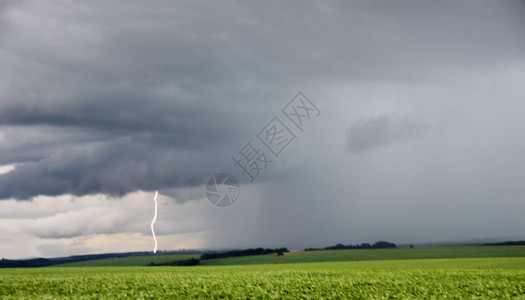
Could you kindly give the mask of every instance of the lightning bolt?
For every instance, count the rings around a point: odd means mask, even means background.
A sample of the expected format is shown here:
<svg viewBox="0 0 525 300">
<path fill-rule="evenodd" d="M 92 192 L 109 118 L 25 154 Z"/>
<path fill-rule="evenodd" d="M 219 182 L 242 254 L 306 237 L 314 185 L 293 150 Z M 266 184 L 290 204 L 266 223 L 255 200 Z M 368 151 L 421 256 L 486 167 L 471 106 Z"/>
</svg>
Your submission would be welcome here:
<svg viewBox="0 0 525 300">
<path fill-rule="evenodd" d="M 155 210 L 153 219 L 151 223 L 151 229 L 154 240 L 154 247 L 153 252 L 156 253 L 157 249 L 157 241 L 154 230 L 154 225 L 156 221 L 157 217 L 157 207 L 158 207 L 157 203 L 158 191 L 155 191 L 154 201 L 155 205 Z"/>
</svg>

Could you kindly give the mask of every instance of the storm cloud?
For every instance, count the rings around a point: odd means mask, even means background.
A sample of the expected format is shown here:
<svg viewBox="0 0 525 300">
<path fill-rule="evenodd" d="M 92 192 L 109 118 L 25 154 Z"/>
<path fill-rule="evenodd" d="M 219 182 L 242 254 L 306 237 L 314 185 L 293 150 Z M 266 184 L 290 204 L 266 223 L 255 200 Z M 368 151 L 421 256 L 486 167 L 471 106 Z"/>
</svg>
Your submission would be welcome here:
<svg viewBox="0 0 525 300">
<path fill-rule="evenodd" d="M 1 16 L 3 28 L 0 40 L 3 90 L 0 100 L 0 120 L 3 130 L 18 128 L 18 133 L 2 143 L 2 163 L 21 163 L 13 172 L 0 176 L 0 198 L 26 199 L 38 195 L 107 193 L 121 196 L 132 191 L 200 184 L 213 168 L 224 168 L 225 163 L 214 162 L 211 156 L 227 157 L 228 146 L 242 143 L 241 138 L 256 130 L 256 121 L 278 107 L 273 102 L 291 97 L 295 87 L 321 88 L 340 81 L 356 84 L 396 78 L 395 81 L 430 81 L 462 74 L 451 70 L 458 68 L 474 70 L 497 65 L 520 55 L 524 41 L 509 33 L 519 22 L 512 2 L 484 7 L 452 2 L 439 5 L 424 3 L 415 6 L 391 5 L 384 7 L 358 2 L 352 4 L 311 2 L 297 7 L 278 7 L 276 3 L 263 6 L 232 2 L 220 7 L 198 2 L 187 2 L 176 5 L 163 1 L 147 6 L 132 2 L 100 2 L 88 4 L 59 2 L 49 5 L 29 1 L 20 3 L 8 2 L 3 5 Z M 47 139 L 9 145 L 34 131 L 48 133 Z M 377 131 L 361 133 L 366 137 L 353 136 L 352 147 L 357 147 L 371 134 L 383 134 Z M 199 166 L 190 161 L 208 161 Z"/>
</svg>

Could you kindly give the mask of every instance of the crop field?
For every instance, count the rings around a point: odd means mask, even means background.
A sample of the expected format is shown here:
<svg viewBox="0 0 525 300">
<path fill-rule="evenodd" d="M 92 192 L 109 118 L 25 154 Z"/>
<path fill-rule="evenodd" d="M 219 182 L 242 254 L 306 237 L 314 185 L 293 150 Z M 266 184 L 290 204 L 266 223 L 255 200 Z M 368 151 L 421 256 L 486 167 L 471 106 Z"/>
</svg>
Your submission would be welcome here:
<svg viewBox="0 0 525 300">
<path fill-rule="evenodd" d="M 478 247 L 437 247 L 419 248 L 375 249 L 353 250 L 329 250 L 305 252 L 294 252 L 286 253 L 282 256 L 265 255 L 247 256 L 206 260 L 201 260 L 200 265 L 240 265 L 263 264 L 271 264 L 276 262 L 293 263 L 322 262 L 355 261 L 414 259 L 447 258 L 478 258 L 501 257 L 525 257 L 525 247 Z M 192 258 L 197 258 L 201 255 L 157 255 L 155 256 L 137 256 L 118 258 L 108 258 L 61 264 L 56 266 L 67 267 L 112 266 L 148 266 L 152 262 L 158 264 L 167 262 Z"/>
<path fill-rule="evenodd" d="M 270 255 L 247 256 L 241 257 L 225 258 L 200 261 L 204 265 L 235 265 L 258 264 L 269 264 L 278 261 L 289 263 L 322 262 L 353 261 L 385 260 L 414 259 L 453 258 L 478 258 L 501 257 L 525 257 L 525 247 L 438 247 L 418 248 L 376 249 L 354 250 L 326 250 L 306 252 L 294 252 L 286 253 L 282 256 L 277 257 Z"/>
<path fill-rule="evenodd" d="M 175 255 L 169 255 L 147 256 L 133 256 L 117 258 L 112 258 L 96 259 L 77 262 L 66 263 L 54 266 L 61 267 L 61 266 L 68 267 L 79 267 L 112 266 L 147 266 L 151 263 L 159 264 L 173 261 L 182 260 L 193 258 L 199 258 L 201 255 L 185 254 L 179 254 Z"/>
<path fill-rule="evenodd" d="M 233 266 L 161 267 L 95 267 L 20 269 L 0 269 L 0 298 L 59 298 L 70 297 L 93 298 L 233 298 L 237 299 L 250 298 L 288 299 L 341 298 L 451 298 L 518 298 L 525 299 L 525 258 L 521 257 L 504 258 L 428 259 L 366 261 L 277 264 Z"/>
</svg>

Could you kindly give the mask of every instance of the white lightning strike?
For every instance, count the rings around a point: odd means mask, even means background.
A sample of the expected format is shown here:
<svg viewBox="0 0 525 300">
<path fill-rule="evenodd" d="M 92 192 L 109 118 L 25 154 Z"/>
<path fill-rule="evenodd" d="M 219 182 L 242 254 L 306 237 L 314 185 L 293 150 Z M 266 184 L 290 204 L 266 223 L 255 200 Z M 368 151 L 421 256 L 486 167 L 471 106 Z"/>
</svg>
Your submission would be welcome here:
<svg viewBox="0 0 525 300">
<path fill-rule="evenodd" d="M 157 217 L 157 203 L 158 191 L 155 191 L 155 195 L 153 201 L 154 199 L 155 205 L 155 210 L 153 219 L 151 223 L 151 229 L 154 240 L 154 247 L 153 252 L 156 253 L 157 249 L 157 241 L 154 230 L 154 225 L 156 221 Z"/>
</svg>

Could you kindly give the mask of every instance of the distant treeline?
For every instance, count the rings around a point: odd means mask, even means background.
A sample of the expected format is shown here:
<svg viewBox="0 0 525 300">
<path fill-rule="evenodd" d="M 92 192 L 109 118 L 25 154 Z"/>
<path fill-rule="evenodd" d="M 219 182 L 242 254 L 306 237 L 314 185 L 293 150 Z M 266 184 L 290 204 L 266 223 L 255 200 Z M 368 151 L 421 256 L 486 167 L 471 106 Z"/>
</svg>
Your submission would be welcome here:
<svg viewBox="0 0 525 300">
<path fill-rule="evenodd" d="M 26 268 L 45 267 L 60 264 L 84 261 L 96 259 L 113 258 L 118 258 L 134 256 L 151 256 L 156 255 L 151 252 L 142 252 L 111 253 L 76 255 L 67 257 L 47 258 L 19 259 L 0 259 L 0 268 Z M 204 251 L 194 250 L 189 250 L 163 251 L 157 251 L 158 255 L 181 254 L 199 254 Z"/>
<path fill-rule="evenodd" d="M 395 248 L 398 246 L 394 243 L 392 243 L 385 241 L 378 241 L 373 244 L 365 243 L 360 244 L 362 245 L 356 244 L 354 245 L 350 244 L 348 245 L 338 244 L 324 248 L 306 248 L 305 251 L 326 250 L 332 250 L 353 249 L 380 249 L 391 248 Z"/>
<path fill-rule="evenodd" d="M 199 264 L 200 262 L 200 260 L 195 258 L 191 258 L 191 259 L 184 260 L 180 260 L 164 263 L 160 263 L 156 264 L 153 262 L 150 263 L 150 266 L 194 266 Z"/>
<path fill-rule="evenodd" d="M 525 241 L 505 241 L 507 242 L 496 243 L 484 244 L 481 246 L 525 246 Z"/>
<path fill-rule="evenodd" d="M 268 248 L 267 249 L 263 248 L 249 248 L 251 249 L 240 250 L 236 250 L 219 253 L 206 253 L 201 255 L 201 260 L 204 260 L 220 258 L 235 257 L 244 256 L 261 255 L 274 253 L 281 254 L 290 251 L 286 248 L 278 248 L 274 249 Z"/>
<path fill-rule="evenodd" d="M 23 268 L 40 267 L 44 267 L 62 263 L 65 261 L 58 262 L 53 260 L 42 258 L 37 258 L 33 259 L 19 260 L 14 260 L 4 259 L 0 260 L 0 268 Z"/>
</svg>

